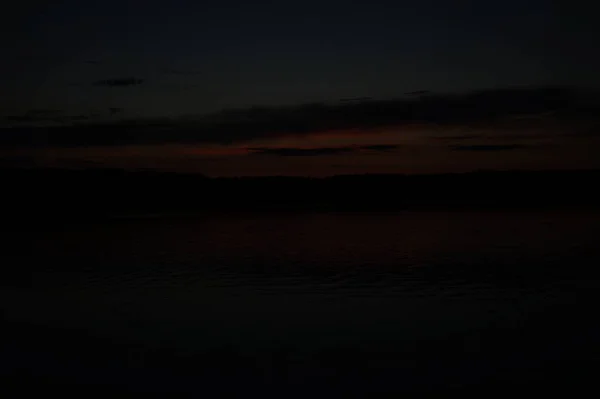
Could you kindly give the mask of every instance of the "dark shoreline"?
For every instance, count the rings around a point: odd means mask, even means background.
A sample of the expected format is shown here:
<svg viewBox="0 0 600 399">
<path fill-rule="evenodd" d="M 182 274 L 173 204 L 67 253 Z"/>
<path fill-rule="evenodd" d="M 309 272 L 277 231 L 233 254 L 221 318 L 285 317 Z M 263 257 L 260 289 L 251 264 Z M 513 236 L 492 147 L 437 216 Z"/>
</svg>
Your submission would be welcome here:
<svg viewBox="0 0 600 399">
<path fill-rule="evenodd" d="M 34 222 L 83 222 L 151 217 L 184 218 L 247 213 L 368 212 L 439 211 L 571 211 L 600 209 L 600 191 L 594 186 L 600 179 L 600 170 L 566 171 L 490 171 L 455 174 L 421 175 L 353 175 L 322 178 L 274 177 L 207 178 L 201 175 L 107 169 L 69 170 L 64 169 L 6 169 L 0 171 L 5 189 L 5 203 L 1 217 L 5 223 Z"/>
</svg>

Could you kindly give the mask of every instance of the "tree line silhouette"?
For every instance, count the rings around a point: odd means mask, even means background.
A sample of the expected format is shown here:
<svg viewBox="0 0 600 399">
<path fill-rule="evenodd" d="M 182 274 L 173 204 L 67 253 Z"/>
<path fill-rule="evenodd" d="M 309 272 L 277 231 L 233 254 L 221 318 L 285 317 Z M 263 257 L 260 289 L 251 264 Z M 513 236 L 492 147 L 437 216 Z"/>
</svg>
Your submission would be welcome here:
<svg viewBox="0 0 600 399">
<path fill-rule="evenodd" d="M 51 219 L 101 217 L 120 215 L 140 215 L 156 213 L 178 214 L 253 211 L 385 211 L 427 209 L 538 209 L 550 207 L 597 207 L 600 202 L 600 194 L 593 183 L 600 180 L 600 170 L 554 171 L 480 171 L 456 174 L 412 175 L 343 175 L 321 178 L 276 176 L 265 177 L 211 178 L 202 175 L 151 171 L 130 171 L 118 169 L 6 169 L 2 171 L 4 185 L 3 212 L 6 218 L 47 218 Z"/>
</svg>

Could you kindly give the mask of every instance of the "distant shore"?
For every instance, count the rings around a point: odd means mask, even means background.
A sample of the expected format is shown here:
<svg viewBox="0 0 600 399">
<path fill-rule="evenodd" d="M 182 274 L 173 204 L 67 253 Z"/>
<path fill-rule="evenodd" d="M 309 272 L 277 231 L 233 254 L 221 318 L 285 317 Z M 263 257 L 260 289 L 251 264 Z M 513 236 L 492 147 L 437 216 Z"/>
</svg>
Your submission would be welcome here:
<svg viewBox="0 0 600 399">
<path fill-rule="evenodd" d="M 0 172 L 3 179 L 5 204 L 2 212 L 4 220 L 84 220 L 171 217 L 186 217 L 245 212 L 373 212 L 433 210 L 483 210 L 600 209 L 600 193 L 595 186 L 600 179 L 600 170 L 550 171 L 485 171 L 457 174 L 415 175 L 348 175 L 323 178 L 275 177 L 208 178 L 201 175 L 107 169 L 70 170 L 65 169 L 5 169 Z"/>
</svg>

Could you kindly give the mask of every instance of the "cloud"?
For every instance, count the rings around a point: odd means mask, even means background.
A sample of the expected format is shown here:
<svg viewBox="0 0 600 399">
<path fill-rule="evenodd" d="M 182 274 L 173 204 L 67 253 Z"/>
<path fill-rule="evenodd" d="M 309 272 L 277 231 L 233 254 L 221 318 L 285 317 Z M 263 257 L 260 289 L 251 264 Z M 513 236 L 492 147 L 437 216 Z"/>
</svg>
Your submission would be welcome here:
<svg viewBox="0 0 600 399">
<path fill-rule="evenodd" d="M 373 99 L 372 97 L 356 97 L 352 98 L 343 98 L 338 101 L 342 102 L 360 102 L 369 101 Z"/>
<path fill-rule="evenodd" d="M 533 147 L 529 145 L 517 144 L 486 144 L 484 145 L 460 145 L 450 146 L 451 150 L 456 151 L 478 151 L 485 152 L 504 151 L 508 151 L 528 148 Z"/>
<path fill-rule="evenodd" d="M 448 136 L 430 136 L 429 138 L 434 140 L 441 141 L 448 143 L 457 143 L 455 144 L 471 141 L 477 141 L 496 140 L 501 137 L 503 140 L 518 141 L 527 141 L 545 139 L 553 139 L 565 135 L 554 132 L 549 129 L 543 131 L 518 133 L 513 133 L 513 131 L 520 131 L 524 130 L 516 127 L 507 133 L 503 132 L 499 133 L 490 132 L 487 134 L 472 134 Z"/>
<path fill-rule="evenodd" d="M 29 115 L 42 115 L 57 114 L 62 113 L 62 111 L 58 109 L 30 109 L 32 110 L 28 110 L 27 113 Z"/>
<path fill-rule="evenodd" d="M 372 145 L 360 146 L 359 149 L 374 151 L 386 152 L 394 150 L 400 147 L 399 145 L 378 144 L 376 145 Z"/>
<path fill-rule="evenodd" d="M 249 151 L 254 154 L 280 156 L 312 156 L 333 155 L 365 151 L 387 152 L 400 147 L 397 145 L 366 145 L 364 146 L 325 147 L 313 148 L 275 148 L 267 147 L 249 148 Z"/>
<path fill-rule="evenodd" d="M 155 144 L 203 144 L 238 145 L 260 140 L 294 136 L 312 135 L 319 132 L 352 130 L 374 135 L 373 144 L 377 143 L 375 130 L 382 131 L 391 127 L 401 135 L 404 127 L 418 125 L 437 129 L 461 129 L 476 126 L 480 128 L 492 128 L 484 139 L 503 137 L 497 128 L 501 127 L 508 139 L 511 133 L 511 125 L 505 116 L 549 112 L 554 113 L 551 123 L 561 124 L 575 131 L 578 126 L 600 126 L 600 93 L 588 96 L 592 101 L 582 102 L 579 91 L 562 87 L 538 87 L 482 91 L 447 95 L 433 95 L 417 98 L 324 104 L 302 104 L 294 106 L 270 107 L 253 107 L 241 109 L 229 109 L 210 114 L 191 117 L 122 119 L 101 122 L 96 119 L 70 127 L 47 127 L 39 131 L 29 130 L 25 133 L 15 128 L 10 131 L 5 128 L 0 140 L 0 145 L 7 141 L 27 145 L 29 139 L 37 135 L 42 135 L 47 146 L 64 147 L 109 146 Z M 456 146 L 450 147 L 457 151 L 497 151 L 516 149 L 491 146 Z M 122 86 L 140 84 L 141 79 L 124 78 L 102 81 L 101 85 Z M 436 138 L 448 142 L 475 139 L 478 135 L 467 134 Z M 12 117 L 12 121 L 32 120 L 30 115 Z M 111 113 L 116 116 L 123 113 L 115 108 Z M 585 113 L 581 112 L 582 104 L 588 104 Z M 370 150 L 385 150 L 384 146 Z"/>
<path fill-rule="evenodd" d="M 69 120 L 76 121 L 88 120 L 91 118 L 87 115 L 74 115 L 67 118 L 71 119 Z"/>
<path fill-rule="evenodd" d="M 417 91 L 406 92 L 403 94 L 408 95 L 410 95 L 415 96 L 427 94 L 432 93 L 428 90 L 419 90 Z"/>
<path fill-rule="evenodd" d="M 110 107 L 108 108 L 110 115 L 114 115 L 120 113 L 121 113 L 125 110 L 123 108 L 117 107 Z"/>
<path fill-rule="evenodd" d="M 20 115 L 9 115 L 4 117 L 5 120 L 11 122 L 45 122 L 59 122 L 64 120 L 68 118 L 68 117 L 61 115 L 62 111 L 57 109 L 31 109 Z"/>
<path fill-rule="evenodd" d="M 199 75 L 200 73 L 201 72 L 188 70 L 183 70 L 167 68 L 164 68 L 160 71 L 164 74 L 173 75 L 188 76 Z"/>
<path fill-rule="evenodd" d="M 21 115 L 10 115 L 5 117 L 4 119 L 9 122 L 18 123 L 39 123 L 43 122 L 54 123 L 65 123 L 73 121 L 78 121 L 87 120 L 90 118 L 85 115 L 59 115 L 60 111 L 56 111 L 52 110 L 54 112 L 33 112 L 29 111 L 25 114 Z"/>
<path fill-rule="evenodd" d="M 285 156 L 311 156 L 332 155 L 353 152 L 355 148 L 347 147 L 333 147 L 329 148 L 312 148 L 308 149 L 304 148 L 250 148 L 251 153 L 256 154 L 264 155 Z"/>
<path fill-rule="evenodd" d="M 488 136 L 481 134 L 470 134 L 468 135 L 464 135 L 442 136 L 431 136 L 430 138 L 437 140 L 446 141 L 464 141 L 469 140 L 480 139 Z"/>
<path fill-rule="evenodd" d="M 138 85 L 143 83 L 144 79 L 133 78 L 132 76 L 127 78 L 116 78 L 112 79 L 100 80 L 93 83 L 97 86 L 116 87 L 125 87 Z"/>
<path fill-rule="evenodd" d="M 600 137 L 600 121 L 596 121 L 596 122 L 590 125 L 584 126 L 582 126 L 578 128 L 573 131 L 573 135 L 577 137 Z"/>
<path fill-rule="evenodd" d="M 10 115 L 5 117 L 5 120 L 11 122 L 23 122 L 42 121 L 46 121 L 49 119 L 47 118 L 40 118 L 35 116 L 24 114 L 26 115 Z"/>
</svg>

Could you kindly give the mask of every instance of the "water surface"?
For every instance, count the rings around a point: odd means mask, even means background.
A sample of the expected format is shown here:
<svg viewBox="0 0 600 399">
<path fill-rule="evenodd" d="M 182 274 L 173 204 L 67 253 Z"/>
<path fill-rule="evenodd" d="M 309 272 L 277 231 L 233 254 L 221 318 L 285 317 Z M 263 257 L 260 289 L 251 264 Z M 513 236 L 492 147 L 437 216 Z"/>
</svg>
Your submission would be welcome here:
<svg viewBox="0 0 600 399">
<path fill-rule="evenodd" d="M 12 231 L 2 258 L 1 308 L 12 341 L 4 346 L 3 368 L 25 382 L 34 379 L 108 385 L 130 390 L 233 391 L 271 390 L 356 392 L 449 390 L 477 387 L 552 386 L 562 379 L 565 386 L 581 382 L 595 370 L 600 351 L 596 318 L 600 257 L 600 214 L 574 211 L 545 212 L 446 212 L 223 214 L 206 217 L 164 217 L 119 219 L 108 222 Z"/>
</svg>

